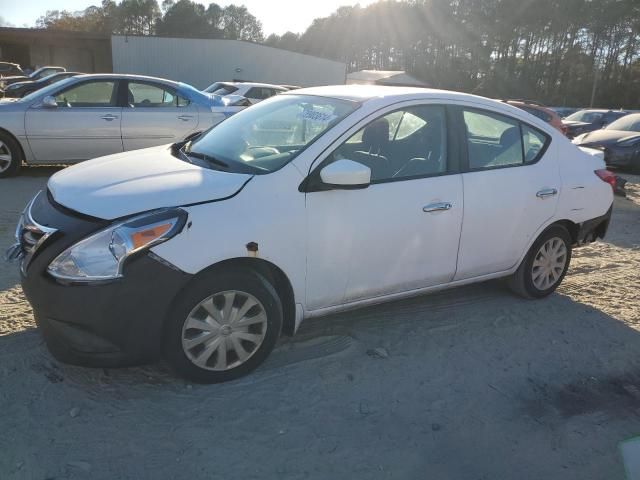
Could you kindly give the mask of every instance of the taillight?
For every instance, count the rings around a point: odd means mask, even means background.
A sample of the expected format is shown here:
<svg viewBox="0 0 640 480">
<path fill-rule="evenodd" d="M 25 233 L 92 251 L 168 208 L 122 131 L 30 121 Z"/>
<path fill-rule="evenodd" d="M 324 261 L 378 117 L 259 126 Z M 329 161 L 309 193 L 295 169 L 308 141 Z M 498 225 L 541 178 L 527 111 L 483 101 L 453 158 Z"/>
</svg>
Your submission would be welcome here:
<svg viewBox="0 0 640 480">
<path fill-rule="evenodd" d="M 599 169 L 594 172 L 601 180 L 609 184 L 614 191 L 615 191 L 616 185 L 616 177 L 611 171 L 604 169 Z"/>
</svg>

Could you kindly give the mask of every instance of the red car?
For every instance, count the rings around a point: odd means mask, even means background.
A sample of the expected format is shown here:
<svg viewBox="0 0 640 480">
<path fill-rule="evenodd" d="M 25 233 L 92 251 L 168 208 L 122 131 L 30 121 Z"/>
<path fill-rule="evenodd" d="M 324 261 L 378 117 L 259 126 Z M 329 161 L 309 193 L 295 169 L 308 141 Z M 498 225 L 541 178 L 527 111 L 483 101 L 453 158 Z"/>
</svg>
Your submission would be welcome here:
<svg viewBox="0 0 640 480">
<path fill-rule="evenodd" d="M 561 117 L 556 113 L 550 109 L 540 104 L 534 102 L 522 100 L 504 100 L 504 102 L 528 112 L 548 123 L 566 135 L 567 131 L 567 127 L 563 123 Z"/>
</svg>

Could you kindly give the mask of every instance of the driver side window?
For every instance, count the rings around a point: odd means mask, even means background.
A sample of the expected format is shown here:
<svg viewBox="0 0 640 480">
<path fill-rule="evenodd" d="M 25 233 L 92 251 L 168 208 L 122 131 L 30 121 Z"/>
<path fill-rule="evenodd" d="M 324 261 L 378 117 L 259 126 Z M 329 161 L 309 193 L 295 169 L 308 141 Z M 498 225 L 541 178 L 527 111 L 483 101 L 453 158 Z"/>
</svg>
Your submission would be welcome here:
<svg viewBox="0 0 640 480">
<path fill-rule="evenodd" d="M 371 183 L 378 183 L 436 175 L 447 172 L 447 146 L 446 113 L 445 107 L 438 105 L 425 105 L 410 107 L 389 113 L 374 120 L 353 135 L 333 152 L 328 163 L 342 159 L 349 159 L 365 165 L 371 169 Z"/>
<path fill-rule="evenodd" d="M 59 107 L 75 108 L 80 107 L 112 107 L 116 105 L 115 92 L 115 82 L 111 81 L 92 81 L 73 86 L 56 95 L 55 100 Z"/>
</svg>

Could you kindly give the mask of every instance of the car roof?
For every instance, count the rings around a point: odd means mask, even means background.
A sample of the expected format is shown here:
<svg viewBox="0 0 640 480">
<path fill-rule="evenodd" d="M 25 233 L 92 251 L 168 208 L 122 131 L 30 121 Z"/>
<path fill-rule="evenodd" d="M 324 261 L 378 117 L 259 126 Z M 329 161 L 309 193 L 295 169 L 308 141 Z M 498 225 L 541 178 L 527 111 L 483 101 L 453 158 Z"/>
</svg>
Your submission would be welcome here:
<svg viewBox="0 0 640 480">
<path fill-rule="evenodd" d="M 603 109 L 581 109 L 578 111 L 582 112 L 587 111 L 585 112 L 605 113 L 610 113 L 608 112 L 614 113 L 618 113 L 623 114 L 628 113 L 627 111 L 623 110 Z"/>
<path fill-rule="evenodd" d="M 285 90 L 287 89 L 279 85 L 265 83 L 247 82 L 217 82 L 215 83 L 226 84 L 235 86 L 239 86 L 258 87 L 273 88 Z"/>
<path fill-rule="evenodd" d="M 97 74 L 82 74 L 75 77 L 79 79 L 90 78 L 94 78 L 98 79 L 102 78 L 107 79 L 119 79 L 140 80 L 144 80 L 160 82 L 172 85 L 176 87 L 183 85 L 188 85 L 175 81 L 162 78 L 142 75 L 128 74 L 104 73 Z"/>
<path fill-rule="evenodd" d="M 283 93 L 283 95 L 308 95 L 330 97 L 345 100 L 359 102 L 365 102 L 380 99 L 385 99 L 388 101 L 397 101 L 419 99 L 438 99 L 471 101 L 477 103 L 482 103 L 493 106 L 499 105 L 510 106 L 501 102 L 476 95 L 453 91 L 429 88 L 411 87 L 382 86 L 376 85 L 357 85 L 340 85 L 303 88 Z"/>
</svg>

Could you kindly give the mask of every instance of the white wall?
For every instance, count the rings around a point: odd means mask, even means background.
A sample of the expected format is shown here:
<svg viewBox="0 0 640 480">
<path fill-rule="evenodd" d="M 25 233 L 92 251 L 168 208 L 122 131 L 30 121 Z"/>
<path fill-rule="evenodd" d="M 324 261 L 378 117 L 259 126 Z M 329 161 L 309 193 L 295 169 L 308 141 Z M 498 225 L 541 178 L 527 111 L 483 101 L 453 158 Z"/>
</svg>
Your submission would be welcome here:
<svg viewBox="0 0 640 480">
<path fill-rule="evenodd" d="M 213 82 L 237 79 L 248 81 L 305 86 L 344 84 L 346 77 L 346 67 L 343 63 L 246 42 L 229 40 L 185 39 L 157 37 L 125 36 L 111 36 L 112 47 L 113 73 L 119 73 L 151 75 L 189 83 L 198 88 L 205 88 Z"/>
</svg>

